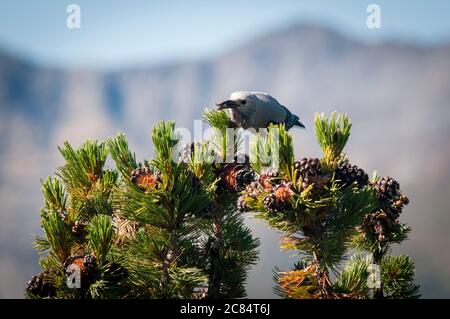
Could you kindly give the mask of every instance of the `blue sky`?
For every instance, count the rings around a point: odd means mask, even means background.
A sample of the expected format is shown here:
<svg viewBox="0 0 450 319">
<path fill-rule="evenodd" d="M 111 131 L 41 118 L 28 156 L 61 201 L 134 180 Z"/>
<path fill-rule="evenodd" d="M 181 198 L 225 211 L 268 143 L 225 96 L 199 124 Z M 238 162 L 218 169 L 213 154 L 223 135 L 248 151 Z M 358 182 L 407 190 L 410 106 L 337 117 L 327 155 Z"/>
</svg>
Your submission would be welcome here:
<svg viewBox="0 0 450 319">
<path fill-rule="evenodd" d="M 84 66 L 102 68 L 117 68 L 133 65 L 206 58 L 230 49 L 251 38 L 296 23 L 313 23 L 328 26 L 345 34 L 368 41 L 379 41 L 385 39 L 430 43 L 450 40 L 450 1 L 393 0 L 383 1 L 344 0 L 338 1 L 306 1 L 290 0 L 272 1 L 260 0 L 236 1 L 176 0 L 168 1 L 70 0 L 0 0 L 0 47 L 27 57 L 44 64 L 63 66 Z M 378 30 L 366 28 L 366 6 L 376 2 L 381 8 L 382 28 Z M 71 2 L 81 6 L 81 29 L 70 29 L 66 27 L 67 7 Z"/>
</svg>

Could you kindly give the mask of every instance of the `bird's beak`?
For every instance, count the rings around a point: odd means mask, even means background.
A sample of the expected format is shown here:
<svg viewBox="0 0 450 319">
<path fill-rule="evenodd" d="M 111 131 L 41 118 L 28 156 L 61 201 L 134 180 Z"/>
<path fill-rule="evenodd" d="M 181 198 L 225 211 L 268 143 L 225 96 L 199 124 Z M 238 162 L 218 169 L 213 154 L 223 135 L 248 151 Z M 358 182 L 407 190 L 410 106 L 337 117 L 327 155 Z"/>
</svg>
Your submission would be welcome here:
<svg viewBox="0 0 450 319">
<path fill-rule="evenodd" d="M 229 108 L 234 108 L 238 106 L 237 102 L 236 102 L 232 100 L 227 100 L 220 103 L 216 103 L 217 107 L 218 105 L 218 110 L 221 110 Z"/>
</svg>

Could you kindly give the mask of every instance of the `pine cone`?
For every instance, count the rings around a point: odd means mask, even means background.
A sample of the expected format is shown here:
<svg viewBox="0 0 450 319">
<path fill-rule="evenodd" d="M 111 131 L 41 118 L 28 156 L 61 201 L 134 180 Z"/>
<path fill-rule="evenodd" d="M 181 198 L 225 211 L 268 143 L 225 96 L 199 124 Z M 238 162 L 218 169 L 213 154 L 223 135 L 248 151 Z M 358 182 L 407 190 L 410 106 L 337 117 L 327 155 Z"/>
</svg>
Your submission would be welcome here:
<svg viewBox="0 0 450 319">
<path fill-rule="evenodd" d="M 111 282 L 117 282 L 127 277 L 128 275 L 128 270 L 118 263 L 116 262 L 111 262 L 108 267 L 105 271 L 105 279 Z"/>
<path fill-rule="evenodd" d="M 69 270 L 69 266 L 73 265 L 79 267 L 80 271 L 80 276 L 81 288 L 86 288 L 94 281 L 98 274 L 98 266 L 96 257 L 92 255 L 77 255 L 69 257 L 65 262 L 64 265 L 66 276 L 72 275 L 76 270 L 73 268 Z"/>
<path fill-rule="evenodd" d="M 149 167 L 140 167 L 142 168 L 135 169 L 131 174 L 131 181 L 144 191 L 148 191 L 152 189 L 154 189 L 158 187 L 158 183 L 160 179 L 159 173 L 156 173 L 152 171 Z"/>
<path fill-rule="evenodd" d="M 263 201 L 263 204 L 266 209 L 271 212 L 275 212 L 279 211 L 279 206 L 278 208 L 277 201 L 275 195 L 276 194 L 271 193 L 265 197 Z"/>
<path fill-rule="evenodd" d="M 378 199 L 380 203 L 381 209 L 388 215 L 391 220 L 397 220 L 402 211 L 403 207 L 409 203 L 409 199 L 400 191 L 400 186 L 398 182 L 392 178 L 388 177 L 383 177 L 378 180 L 372 184 L 375 191 L 375 194 Z"/>
<path fill-rule="evenodd" d="M 397 219 L 394 219 L 388 214 L 383 211 L 377 211 L 371 214 L 367 214 L 364 218 L 362 229 L 365 233 L 374 236 L 376 240 L 380 242 L 384 241 L 387 235 L 391 230 L 393 226 L 397 225 L 399 223 Z"/>
<path fill-rule="evenodd" d="M 395 199 L 399 194 L 400 185 L 399 184 L 396 180 L 390 177 L 382 177 L 373 184 L 377 198 L 382 202 L 385 203 L 389 203 L 390 201 Z"/>
<path fill-rule="evenodd" d="M 276 186 L 273 192 L 267 195 L 263 200 L 263 204 L 268 211 L 273 212 L 278 212 L 284 210 L 282 209 L 287 209 L 290 203 L 289 201 L 294 193 L 292 189 L 292 183 L 283 182 Z"/>
<path fill-rule="evenodd" d="M 335 179 L 338 185 L 344 186 L 349 186 L 356 182 L 358 187 L 362 188 L 364 186 L 368 184 L 369 178 L 366 172 L 357 166 L 355 165 L 348 164 L 341 166 L 337 167 L 335 173 Z"/>
<path fill-rule="evenodd" d="M 304 178 L 302 179 L 308 179 L 322 174 L 322 169 L 320 159 L 316 158 L 304 158 L 300 161 L 296 161 L 294 164 L 294 170 L 296 170 L 298 175 L 302 177 Z"/>
<path fill-rule="evenodd" d="M 395 180 L 389 177 L 383 177 L 372 184 L 376 196 L 380 202 L 380 209 L 372 213 L 365 216 L 362 228 L 364 233 L 375 236 L 375 239 L 380 242 L 385 240 L 386 236 L 391 232 L 394 226 L 400 224 L 398 219 L 402 211 L 403 207 L 409 203 L 409 199 L 400 191 L 399 183 Z"/>
<path fill-rule="evenodd" d="M 267 191 L 271 191 L 274 186 L 281 182 L 281 180 L 279 177 L 279 173 L 276 171 L 269 170 L 271 171 L 269 171 L 261 174 L 259 178 L 259 182 L 263 188 Z"/>
<path fill-rule="evenodd" d="M 82 236 L 86 235 L 86 230 L 88 223 L 88 221 L 83 218 L 82 218 L 78 220 L 77 220 L 72 227 L 72 232 L 75 236 L 80 237 L 84 237 Z"/>
<path fill-rule="evenodd" d="M 323 188 L 323 186 L 329 182 L 329 176 L 323 178 L 322 173 L 322 169 L 320 159 L 316 158 L 304 158 L 300 161 L 296 161 L 294 164 L 294 170 L 296 173 L 298 180 L 299 178 L 298 184 L 301 191 L 305 190 L 314 184 L 313 188 L 312 193 L 316 194 L 320 193 Z"/>
<path fill-rule="evenodd" d="M 390 207 L 384 209 L 387 211 L 394 217 L 392 218 L 398 218 L 402 211 L 403 207 L 409 203 L 409 198 L 404 195 L 400 193 L 400 194 L 397 198 L 392 201 Z"/>
<path fill-rule="evenodd" d="M 45 271 L 33 276 L 33 277 L 27 284 L 26 290 L 35 296 L 43 298 L 52 297 L 56 296 L 56 288 L 53 284 L 48 281 L 47 277 L 49 277 L 50 273 L 49 271 Z"/>
<path fill-rule="evenodd" d="M 245 191 L 245 195 L 253 198 L 257 198 L 257 197 L 261 191 L 261 186 L 258 182 L 254 181 L 253 181 L 246 187 Z"/>
<path fill-rule="evenodd" d="M 237 201 L 237 210 L 241 212 L 247 212 L 251 210 L 248 206 L 244 199 L 244 196 L 240 196 Z"/>
<path fill-rule="evenodd" d="M 64 210 L 60 209 L 58 209 L 57 212 L 60 217 L 62 221 L 67 222 L 68 218 L 68 212 Z"/>
<path fill-rule="evenodd" d="M 247 166 L 239 170 L 236 175 L 236 191 L 240 191 L 246 188 L 247 185 L 254 181 L 255 177 L 255 173 Z"/>
<path fill-rule="evenodd" d="M 254 181 L 247 185 L 241 196 L 238 198 L 237 203 L 237 210 L 243 212 L 247 212 L 251 210 L 250 206 L 249 208 L 245 201 L 245 197 L 250 198 L 256 199 L 262 190 L 262 188 L 258 181 Z"/>
<path fill-rule="evenodd" d="M 292 188 L 292 183 L 283 181 L 283 182 L 275 187 L 274 194 L 278 202 L 283 206 L 287 204 L 291 198 L 293 196 L 294 192 Z"/>
<path fill-rule="evenodd" d="M 241 191 L 255 179 L 255 174 L 251 169 L 249 165 L 245 164 L 231 163 L 225 163 L 222 167 L 220 174 L 221 181 L 220 186 L 232 192 L 237 192 Z"/>
<path fill-rule="evenodd" d="M 97 260 L 95 256 L 91 255 L 85 255 L 83 258 L 83 263 L 85 268 L 85 272 L 91 274 L 92 274 L 96 273 L 98 269 Z"/>
</svg>

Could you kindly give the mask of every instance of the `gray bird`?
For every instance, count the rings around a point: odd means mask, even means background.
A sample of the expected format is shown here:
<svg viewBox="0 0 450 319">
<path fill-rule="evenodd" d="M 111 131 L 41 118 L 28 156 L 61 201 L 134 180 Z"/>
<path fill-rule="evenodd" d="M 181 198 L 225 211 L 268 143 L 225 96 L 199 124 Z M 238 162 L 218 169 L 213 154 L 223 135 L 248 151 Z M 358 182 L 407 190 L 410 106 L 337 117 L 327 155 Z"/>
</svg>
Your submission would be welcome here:
<svg viewBox="0 0 450 319">
<path fill-rule="evenodd" d="M 266 128 L 271 124 L 285 124 L 286 130 L 290 130 L 294 125 L 302 128 L 306 127 L 299 121 L 299 117 L 291 113 L 286 107 L 282 105 L 274 98 L 267 93 L 257 92 L 238 91 L 231 94 L 230 98 L 227 100 L 217 104 L 219 110 L 230 109 L 231 113 L 231 119 L 234 124 L 245 129 L 252 128 L 258 129 L 261 128 Z"/>
</svg>

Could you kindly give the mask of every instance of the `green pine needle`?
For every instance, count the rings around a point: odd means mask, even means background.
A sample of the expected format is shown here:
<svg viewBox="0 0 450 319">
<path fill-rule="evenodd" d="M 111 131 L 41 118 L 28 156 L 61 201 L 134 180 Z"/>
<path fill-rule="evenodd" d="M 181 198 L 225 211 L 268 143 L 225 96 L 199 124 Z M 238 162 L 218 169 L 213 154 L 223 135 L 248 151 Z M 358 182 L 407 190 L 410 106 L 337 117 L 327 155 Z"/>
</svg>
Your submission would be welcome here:
<svg viewBox="0 0 450 319">
<path fill-rule="evenodd" d="M 139 167 L 136 161 L 135 154 L 129 150 L 128 141 L 123 133 L 119 133 L 117 136 L 107 141 L 108 150 L 116 164 L 117 168 L 120 172 L 125 178 L 130 179 L 131 171 Z"/>
<path fill-rule="evenodd" d="M 242 137 L 238 130 L 235 130 L 230 118 L 226 112 L 222 110 L 211 110 L 205 109 L 203 117 L 203 120 L 209 124 L 215 131 L 215 136 L 214 136 L 211 144 L 215 146 L 217 154 L 219 154 L 222 161 L 228 161 L 233 160 L 242 142 Z"/>
<path fill-rule="evenodd" d="M 97 258 L 100 265 L 104 264 L 107 258 L 107 255 L 112 244 L 113 236 L 114 233 L 113 228 L 111 221 L 111 217 L 106 215 L 97 215 L 92 218 L 88 228 L 89 234 L 88 238 L 90 247 Z"/>
<path fill-rule="evenodd" d="M 333 112 L 328 119 L 324 113 L 316 113 L 314 120 L 315 126 L 316 139 L 321 147 L 323 152 L 325 164 L 331 168 L 335 167 L 342 158 L 342 152 L 349 138 L 352 125 L 347 115 L 341 114 L 336 115 L 336 112 Z"/>
</svg>

